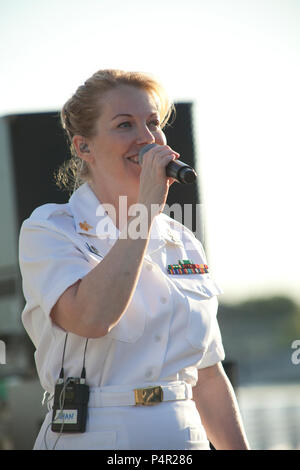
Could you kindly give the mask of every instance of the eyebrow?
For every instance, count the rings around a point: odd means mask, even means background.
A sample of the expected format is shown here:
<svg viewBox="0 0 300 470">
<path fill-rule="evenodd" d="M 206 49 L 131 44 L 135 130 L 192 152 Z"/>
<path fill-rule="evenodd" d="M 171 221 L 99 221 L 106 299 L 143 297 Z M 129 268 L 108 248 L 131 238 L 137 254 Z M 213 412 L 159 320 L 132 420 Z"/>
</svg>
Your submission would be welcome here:
<svg viewBox="0 0 300 470">
<path fill-rule="evenodd" d="M 118 114 L 112 118 L 112 121 L 119 117 L 133 117 L 133 115 L 125 113 L 121 113 L 123 114 Z M 159 114 L 158 111 L 156 111 L 152 113 L 149 117 L 151 117 L 155 115 L 158 115 Z"/>
</svg>

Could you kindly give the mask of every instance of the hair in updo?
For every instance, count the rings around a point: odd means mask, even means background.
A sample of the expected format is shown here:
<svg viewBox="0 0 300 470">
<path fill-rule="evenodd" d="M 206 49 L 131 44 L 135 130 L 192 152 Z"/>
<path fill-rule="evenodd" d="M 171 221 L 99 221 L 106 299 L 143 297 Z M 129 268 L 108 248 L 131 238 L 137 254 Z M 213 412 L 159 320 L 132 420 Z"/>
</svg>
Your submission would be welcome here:
<svg viewBox="0 0 300 470">
<path fill-rule="evenodd" d="M 88 164 L 77 155 L 73 140 L 74 135 L 80 135 L 86 138 L 91 137 L 95 135 L 95 125 L 101 113 L 101 97 L 107 92 L 121 85 L 130 85 L 144 90 L 152 94 L 156 101 L 159 100 L 158 103 L 162 129 L 165 126 L 175 108 L 170 102 L 165 90 L 162 86 L 155 78 L 148 74 L 139 72 L 130 72 L 113 69 L 100 70 L 90 77 L 83 85 L 79 86 L 75 93 L 64 105 L 60 113 L 61 123 L 67 137 L 71 153 L 71 158 L 62 164 L 55 175 L 56 183 L 61 189 L 66 189 L 72 192 L 76 189 L 83 183 L 89 180 L 90 175 Z"/>
</svg>

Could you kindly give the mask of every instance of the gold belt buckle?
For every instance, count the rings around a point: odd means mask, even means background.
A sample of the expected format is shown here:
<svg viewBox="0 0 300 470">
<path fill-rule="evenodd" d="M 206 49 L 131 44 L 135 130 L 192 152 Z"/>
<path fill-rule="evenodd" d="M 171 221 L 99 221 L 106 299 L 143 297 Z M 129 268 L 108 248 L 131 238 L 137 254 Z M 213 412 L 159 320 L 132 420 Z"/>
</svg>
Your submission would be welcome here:
<svg viewBox="0 0 300 470">
<path fill-rule="evenodd" d="M 135 404 L 138 405 L 146 405 L 144 406 L 154 405 L 163 401 L 163 391 L 161 387 L 162 386 L 157 386 L 151 387 L 152 386 L 144 388 L 136 389 L 134 390 L 135 396 Z"/>
</svg>

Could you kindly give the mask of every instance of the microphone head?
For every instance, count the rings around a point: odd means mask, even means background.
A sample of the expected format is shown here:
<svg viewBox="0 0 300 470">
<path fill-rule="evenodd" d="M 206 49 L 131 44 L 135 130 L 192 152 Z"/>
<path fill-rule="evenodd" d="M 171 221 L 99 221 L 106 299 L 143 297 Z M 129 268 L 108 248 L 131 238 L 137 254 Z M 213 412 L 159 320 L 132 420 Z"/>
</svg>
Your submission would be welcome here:
<svg viewBox="0 0 300 470">
<path fill-rule="evenodd" d="M 187 166 L 187 167 L 182 168 L 179 173 L 179 178 L 181 183 L 186 184 L 191 184 L 195 182 L 197 177 L 197 174 L 193 168 Z"/>
<path fill-rule="evenodd" d="M 144 154 L 149 150 L 157 145 L 158 144 L 153 143 L 152 144 L 148 144 L 141 148 L 139 152 L 139 164 L 142 165 L 143 161 Z"/>
</svg>

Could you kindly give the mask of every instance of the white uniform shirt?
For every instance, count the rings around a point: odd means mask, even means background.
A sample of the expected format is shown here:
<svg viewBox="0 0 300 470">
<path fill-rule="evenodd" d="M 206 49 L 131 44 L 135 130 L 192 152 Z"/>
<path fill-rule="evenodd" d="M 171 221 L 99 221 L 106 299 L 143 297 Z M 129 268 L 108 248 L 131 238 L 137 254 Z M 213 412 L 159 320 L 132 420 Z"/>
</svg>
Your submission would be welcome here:
<svg viewBox="0 0 300 470">
<path fill-rule="evenodd" d="M 183 380 L 195 386 L 197 379 L 197 369 L 214 365 L 225 357 L 216 316 L 218 305 L 217 295 L 222 292 L 208 274 L 169 275 L 166 268 L 171 264 L 178 264 L 178 260 L 190 259 L 196 264 L 207 264 L 202 246 L 189 229 L 163 214 L 154 219 L 149 243 L 136 289 L 131 301 L 119 322 L 103 338 L 89 339 L 86 354 L 86 371 L 87 383 L 91 386 L 122 385 L 145 386 L 166 381 Z M 89 185 L 86 183 L 74 192 L 67 204 L 46 204 L 36 209 L 21 227 L 19 256 L 26 304 L 21 316 L 24 326 L 36 348 L 35 357 L 38 374 L 43 388 L 52 393 L 60 372 L 66 332 L 51 321 L 50 314 L 52 307 L 67 288 L 83 277 L 105 257 L 115 242 L 119 233 L 105 212 Z M 69 332 L 64 361 L 65 377 L 79 377 L 81 372 L 86 339 Z"/>
</svg>

